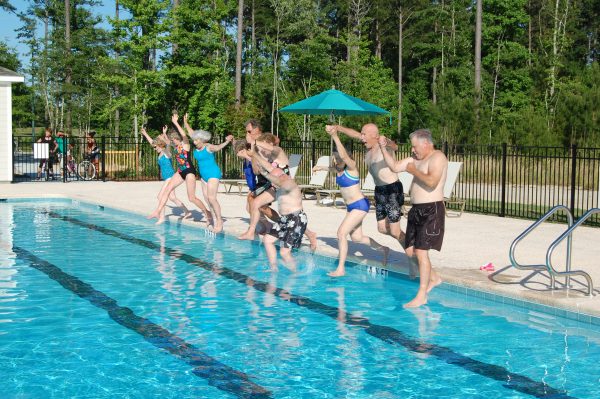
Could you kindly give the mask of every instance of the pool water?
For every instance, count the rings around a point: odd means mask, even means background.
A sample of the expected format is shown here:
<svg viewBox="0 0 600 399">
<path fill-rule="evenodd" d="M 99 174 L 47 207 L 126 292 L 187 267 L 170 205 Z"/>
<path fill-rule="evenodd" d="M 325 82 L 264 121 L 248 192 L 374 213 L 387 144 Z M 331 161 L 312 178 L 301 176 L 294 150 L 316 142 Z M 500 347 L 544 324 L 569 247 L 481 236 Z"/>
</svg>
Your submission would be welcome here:
<svg viewBox="0 0 600 399">
<path fill-rule="evenodd" d="M 401 308 L 417 291 L 417 281 L 367 272 L 363 266 L 349 267 L 347 277 L 333 280 L 325 274 L 336 266 L 335 259 L 297 252 L 298 272 L 293 274 L 282 266 L 279 273 L 269 273 L 262 246 L 226 236 L 214 236 L 203 230 L 175 224 L 157 226 L 139 216 L 70 201 L 0 201 L 0 390 L 2 398 L 154 398 L 553 398 L 600 398 L 600 334 L 596 326 L 461 294 L 440 287 L 433 292 L 428 305 L 412 311 Z"/>
</svg>

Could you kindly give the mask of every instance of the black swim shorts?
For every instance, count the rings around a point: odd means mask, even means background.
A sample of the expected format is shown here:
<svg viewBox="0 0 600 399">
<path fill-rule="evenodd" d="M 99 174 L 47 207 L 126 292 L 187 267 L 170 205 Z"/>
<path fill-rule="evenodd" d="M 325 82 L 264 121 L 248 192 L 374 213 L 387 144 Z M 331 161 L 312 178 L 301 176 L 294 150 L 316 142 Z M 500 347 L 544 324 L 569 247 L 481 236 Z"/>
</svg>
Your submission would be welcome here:
<svg viewBox="0 0 600 399">
<path fill-rule="evenodd" d="M 302 237 L 306 229 L 308 220 L 307 216 L 303 210 L 300 210 L 293 213 L 285 215 L 281 215 L 279 222 L 274 223 L 268 234 L 275 237 L 279 240 L 282 247 L 296 249 L 301 246 Z"/>
<path fill-rule="evenodd" d="M 190 167 L 183 170 L 181 170 L 178 172 L 182 178 L 184 180 L 185 180 L 187 175 L 189 174 L 193 174 L 195 177 L 195 169 L 192 167 Z"/>
<path fill-rule="evenodd" d="M 441 249 L 444 235 L 445 219 L 445 207 L 443 201 L 428 203 L 414 204 L 408 213 L 408 219 L 406 235 L 406 243 L 405 247 L 409 247 L 413 246 L 416 249 L 426 250 L 433 249 L 440 251 Z"/>
<path fill-rule="evenodd" d="M 378 221 L 388 218 L 389 223 L 394 223 L 399 222 L 402 215 L 401 208 L 404 203 L 403 187 L 399 180 L 395 182 L 387 185 L 375 187 L 375 197 L 376 219 Z"/>
</svg>

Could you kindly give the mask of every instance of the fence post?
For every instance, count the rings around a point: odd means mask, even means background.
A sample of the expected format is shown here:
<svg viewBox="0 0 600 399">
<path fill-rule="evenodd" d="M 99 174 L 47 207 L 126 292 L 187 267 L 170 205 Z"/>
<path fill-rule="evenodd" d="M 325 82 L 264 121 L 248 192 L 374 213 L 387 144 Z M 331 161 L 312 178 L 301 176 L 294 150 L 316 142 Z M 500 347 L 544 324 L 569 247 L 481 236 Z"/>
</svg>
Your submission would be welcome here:
<svg viewBox="0 0 600 399">
<path fill-rule="evenodd" d="M 105 164 L 106 141 L 104 136 L 102 136 L 101 141 L 101 153 L 102 167 L 101 165 L 102 181 L 106 183 Z"/>
<path fill-rule="evenodd" d="M 504 217 L 506 213 L 506 195 L 507 173 L 507 143 L 502 143 L 502 160 L 501 183 L 501 204 L 499 217 Z"/>
<path fill-rule="evenodd" d="M 444 141 L 443 145 L 442 149 L 443 147 L 443 152 L 446 157 L 448 157 L 448 142 L 446 141 Z"/>
<path fill-rule="evenodd" d="M 311 155 L 312 159 L 311 160 L 311 165 L 314 166 L 316 161 L 315 160 L 316 151 L 315 148 L 316 145 L 314 137 L 312 140 L 312 150 Z M 311 172 L 312 174 L 312 171 Z"/>
<path fill-rule="evenodd" d="M 59 168 L 62 167 L 62 170 L 63 183 L 67 183 L 67 155 L 68 141 L 68 137 L 64 134 L 62 138 L 63 143 L 62 154 L 62 166 L 59 163 Z"/>
<path fill-rule="evenodd" d="M 575 211 L 575 197 L 577 170 L 576 172 L 577 158 L 577 145 L 572 143 L 571 148 L 571 180 L 570 184 L 571 188 L 570 199 L 570 210 L 572 215 L 576 218 Z"/>
</svg>

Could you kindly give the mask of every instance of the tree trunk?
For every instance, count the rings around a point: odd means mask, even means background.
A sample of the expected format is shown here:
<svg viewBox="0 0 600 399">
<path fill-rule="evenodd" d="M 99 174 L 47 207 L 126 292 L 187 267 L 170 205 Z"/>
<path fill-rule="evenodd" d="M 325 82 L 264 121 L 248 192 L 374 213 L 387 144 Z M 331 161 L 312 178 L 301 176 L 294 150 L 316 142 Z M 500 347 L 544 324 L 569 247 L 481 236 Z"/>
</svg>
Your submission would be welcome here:
<svg viewBox="0 0 600 399">
<path fill-rule="evenodd" d="M 172 10 L 174 17 L 174 27 L 176 30 L 177 26 L 177 20 L 176 13 L 179 6 L 180 1 L 178 0 L 173 0 L 173 6 Z M 172 42 L 172 55 L 174 58 L 176 54 L 178 49 L 178 43 L 174 42 L 173 44 Z"/>
<path fill-rule="evenodd" d="M 474 77 L 475 111 L 476 132 L 479 137 L 480 131 L 479 121 L 480 115 L 481 89 L 481 59 L 482 25 L 482 0 L 477 0 L 476 11 L 475 47 L 475 58 L 474 62 L 475 66 Z"/>
<path fill-rule="evenodd" d="M 494 84 L 493 91 L 491 108 L 490 117 L 490 124 L 489 137 L 491 143 L 492 133 L 491 127 L 493 120 L 494 114 L 495 102 L 497 90 L 499 76 L 500 60 L 501 38 L 499 38 L 498 43 L 497 54 L 497 58 L 494 77 Z"/>
<path fill-rule="evenodd" d="M 71 12 L 70 0 L 64 0 L 65 12 L 65 60 L 66 64 L 65 73 L 65 86 L 66 90 L 62 89 L 67 98 L 66 101 L 66 126 L 65 128 L 66 132 L 70 134 L 72 129 L 71 100 L 71 90 L 72 72 L 70 59 L 71 51 L 71 30 L 70 32 L 71 23 L 70 10 Z M 64 105 L 64 98 L 63 103 Z"/>
<path fill-rule="evenodd" d="M 238 111 L 241 105 L 241 96 L 242 74 L 242 49 L 243 27 L 244 0 L 238 0 L 238 10 L 237 33 L 236 60 L 235 79 L 235 106 Z"/>
<path fill-rule="evenodd" d="M 117 104 L 117 106 L 115 109 L 114 133 L 118 142 L 120 135 L 120 111 Z M 119 20 L 119 1 L 117 0 L 115 2 L 115 18 L 118 23 Z M 119 99 L 120 93 L 120 89 L 118 84 L 115 84 L 114 88 L 115 98 Z M 117 50 L 114 56 L 118 59 L 119 55 L 119 51 Z M 118 42 L 119 38 L 117 37 L 117 44 L 116 48 L 119 49 Z"/>
<path fill-rule="evenodd" d="M 432 92 L 432 102 L 435 106 L 437 103 L 437 66 L 433 66 L 432 79 L 431 90 Z"/>
<path fill-rule="evenodd" d="M 375 56 L 378 60 L 381 60 L 382 54 L 382 46 L 380 30 L 380 24 L 378 19 L 376 19 L 375 22 L 375 39 L 376 43 Z"/>
<path fill-rule="evenodd" d="M 403 80 L 403 76 L 402 72 L 403 66 L 402 62 L 403 44 L 403 15 L 402 8 L 400 8 L 399 13 L 399 33 L 398 56 L 398 125 L 397 129 L 398 133 L 398 137 L 401 138 L 402 114 L 402 102 Z"/>
<path fill-rule="evenodd" d="M 255 0 L 252 0 L 251 21 L 251 44 L 252 48 L 251 55 L 252 53 L 251 60 L 251 75 L 255 74 L 254 73 L 255 65 L 255 58 L 257 53 L 256 48 L 256 44 L 255 23 Z"/>
</svg>

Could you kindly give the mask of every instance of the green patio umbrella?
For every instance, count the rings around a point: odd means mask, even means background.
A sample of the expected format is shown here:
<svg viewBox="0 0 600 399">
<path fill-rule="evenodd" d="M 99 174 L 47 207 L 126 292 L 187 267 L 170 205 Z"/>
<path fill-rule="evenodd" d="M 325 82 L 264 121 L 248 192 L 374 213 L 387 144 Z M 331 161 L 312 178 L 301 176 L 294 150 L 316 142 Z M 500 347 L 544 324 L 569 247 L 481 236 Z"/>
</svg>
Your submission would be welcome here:
<svg viewBox="0 0 600 399">
<path fill-rule="evenodd" d="M 380 115 L 389 114 L 389 112 L 375 105 L 354 97 L 335 89 L 331 89 L 316 95 L 297 102 L 280 109 L 279 111 L 299 114 L 322 115 L 340 116 L 353 115 Z"/>
</svg>

